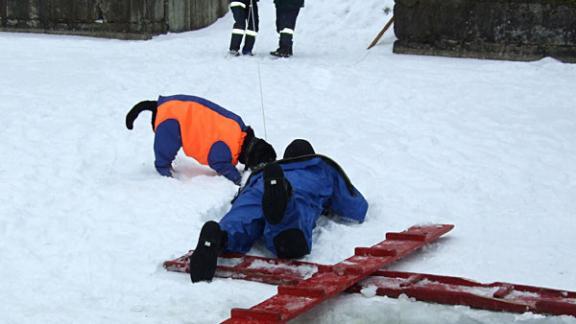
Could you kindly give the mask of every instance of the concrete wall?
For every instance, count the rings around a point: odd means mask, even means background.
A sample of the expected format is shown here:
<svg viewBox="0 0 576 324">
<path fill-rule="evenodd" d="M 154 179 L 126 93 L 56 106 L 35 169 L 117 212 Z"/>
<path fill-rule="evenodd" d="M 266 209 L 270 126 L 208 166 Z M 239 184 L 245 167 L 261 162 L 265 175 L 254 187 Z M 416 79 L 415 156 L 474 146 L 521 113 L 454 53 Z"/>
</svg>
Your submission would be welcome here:
<svg viewBox="0 0 576 324">
<path fill-rule="evenodd" d="M 198 29 L 209 25 L 228 11 L 228 0 L 0 0 L 0 31 L 22 31 L 73 34 L 130 39 L 147 39 L 155 35 L 170 31 L 177 32 Z"/>
<path fill-rule="evenodd" d="M 549 56 L 568 62 L 576 63 L 576 0 L 396 0 L 394 9 L 395 23 L 394 29 L 398 39 L 394 45 L 394 53 L 434 55 L 514 60 L 534 60 Z"/>
</svg>

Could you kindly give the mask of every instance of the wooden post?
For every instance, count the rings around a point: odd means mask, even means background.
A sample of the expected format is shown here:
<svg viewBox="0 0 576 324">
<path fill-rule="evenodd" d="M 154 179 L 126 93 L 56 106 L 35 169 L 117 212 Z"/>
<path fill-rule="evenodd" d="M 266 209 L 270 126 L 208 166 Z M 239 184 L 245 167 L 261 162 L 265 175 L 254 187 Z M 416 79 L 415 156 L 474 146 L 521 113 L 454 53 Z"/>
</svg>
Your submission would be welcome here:
<svg viewBox="0 0 576 324">
<path fill-rule="evenodd" d="M 384 34 L 390 27 L 393 23 L 394 21 L 394 17 L 393 15 L 390 19 L 370 44 L 367 49 L 369 49 L 376 45 L 380 39 Z"/>
<path fill-rule="evenodd" d="M 0 27 L 5 27 L 7 18 L 7 12 L 6 7 L 7 5 L 5 0 L 0 0 Z"/>
</svg>

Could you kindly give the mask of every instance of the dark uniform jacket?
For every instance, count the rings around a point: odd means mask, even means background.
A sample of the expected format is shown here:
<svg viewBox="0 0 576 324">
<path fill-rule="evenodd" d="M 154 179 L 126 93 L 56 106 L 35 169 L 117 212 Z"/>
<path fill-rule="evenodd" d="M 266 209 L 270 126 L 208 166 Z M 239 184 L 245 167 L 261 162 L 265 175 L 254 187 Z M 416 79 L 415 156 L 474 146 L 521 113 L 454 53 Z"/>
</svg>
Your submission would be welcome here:
<svg viewBox="0 0 576 324">
<path fill-rule="evenodd" d="M 300 8 L 304 6 L 304 0 L 274 0 L 274 2 L 277 8 L 283 9 L 294 8 Z"/>
</svg>

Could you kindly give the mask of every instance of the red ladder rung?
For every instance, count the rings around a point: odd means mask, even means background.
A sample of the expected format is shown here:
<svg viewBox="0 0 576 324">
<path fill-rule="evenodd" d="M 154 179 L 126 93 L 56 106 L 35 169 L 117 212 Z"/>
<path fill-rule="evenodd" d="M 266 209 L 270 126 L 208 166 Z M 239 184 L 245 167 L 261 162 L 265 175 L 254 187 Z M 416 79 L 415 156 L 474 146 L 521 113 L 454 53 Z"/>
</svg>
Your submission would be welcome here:
<svg viewBox="0 0 576 324">
<path fill-rule="evenodd" d="M 275 312 L 259 310 L 255 310 L 238 308 L 233 308 L 231 311 L 231 321 L 225 321 L 224 323 L 238 322 L 238 320 L 251 321 L 258 321 L 258 323 L 264 322 L 277 323 L 282 321 L 282 314 Z"/>
<path fill-rule="evenodd" d="M 411 286 L 425 279 L 424 275 L 420 274 L 416 274 L 409 277 L 404 282 L 400 283 L 400 287 L 404 288 L 407 287 Z"/>
<path fill-rule="evenodd" d="M 502 299 L 503 298 L 510 294 L 514 289 L 514 286 L 510 285 L 502 285 L 495 293 L 494 291 L 493 297 L 496 298 Z"/>
<path fill-rule="evenodd" d="M 427 237 L 427 235 L 423 234 L 417 234 L 401 232 L 398 233 L 394 232 L 388 232 L 390 233 L 386 233 L 386 239 L 389 240 L 394 240 L 413 241 L 422 242 L 426 241 Z"/>
<path fill-rule="evenodd" d="M 384 257 L 393 257 L 397 256 L 397 251 L 395 250 L 378 248 L 358 247 L 356 248 L 355 249 L 355 255 L 358 256 L 365 256 Z"/>
<path fill-rule="evenodd" d="M 320 298 L 326 296 L 326 291 L 321 288 L 306 287 L 284 286 L 278 286 L 278 294 L 288 295 L 302 297 L 316 298 Z"/>
<path fill-rule="evenodd" d="M 541 313 L 545 313 L 557 315 L 567 315 L 576 316 L 576 304 L 567 302 L 548 300 L 541 300 L 537 301 L 534 307 L 534 311 Z"/>
</svg>

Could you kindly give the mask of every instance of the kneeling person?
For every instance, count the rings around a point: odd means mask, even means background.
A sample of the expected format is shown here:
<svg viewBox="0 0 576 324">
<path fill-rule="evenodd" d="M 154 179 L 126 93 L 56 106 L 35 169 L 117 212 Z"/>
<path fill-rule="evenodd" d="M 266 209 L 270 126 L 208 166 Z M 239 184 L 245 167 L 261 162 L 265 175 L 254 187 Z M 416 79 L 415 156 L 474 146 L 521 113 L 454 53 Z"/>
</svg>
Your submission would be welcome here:
<svg viewBox="0 0 576 324">
<path fill-rule="evenodd" d="M 235 165 L 239 162 L 252 169 L 261 164 L 276 160 L 276 154 L 272 146 L 262 139 L 256 138 L 251 126 L 246 126 L 239 116 L 210 101 L 199 97 L 183 95 L 161 97 L 156 101 L 143 101 L 134 106 L 126 116 L 126 127 L 132 130 L 134 121 L 142 111 L 147 110 L 152 111 L 152 127 L 155 132 L 154 146 L 155 160 L 155 168 L 161 175 L 171 177 L 173 172 L 172 163 L 181 147 L 186 155 L 195 159 L 202 165 L 208 165 L 219 174 L 224 176 L 236 184 L 240 184 L 241 176 Z"/>
</svg>

